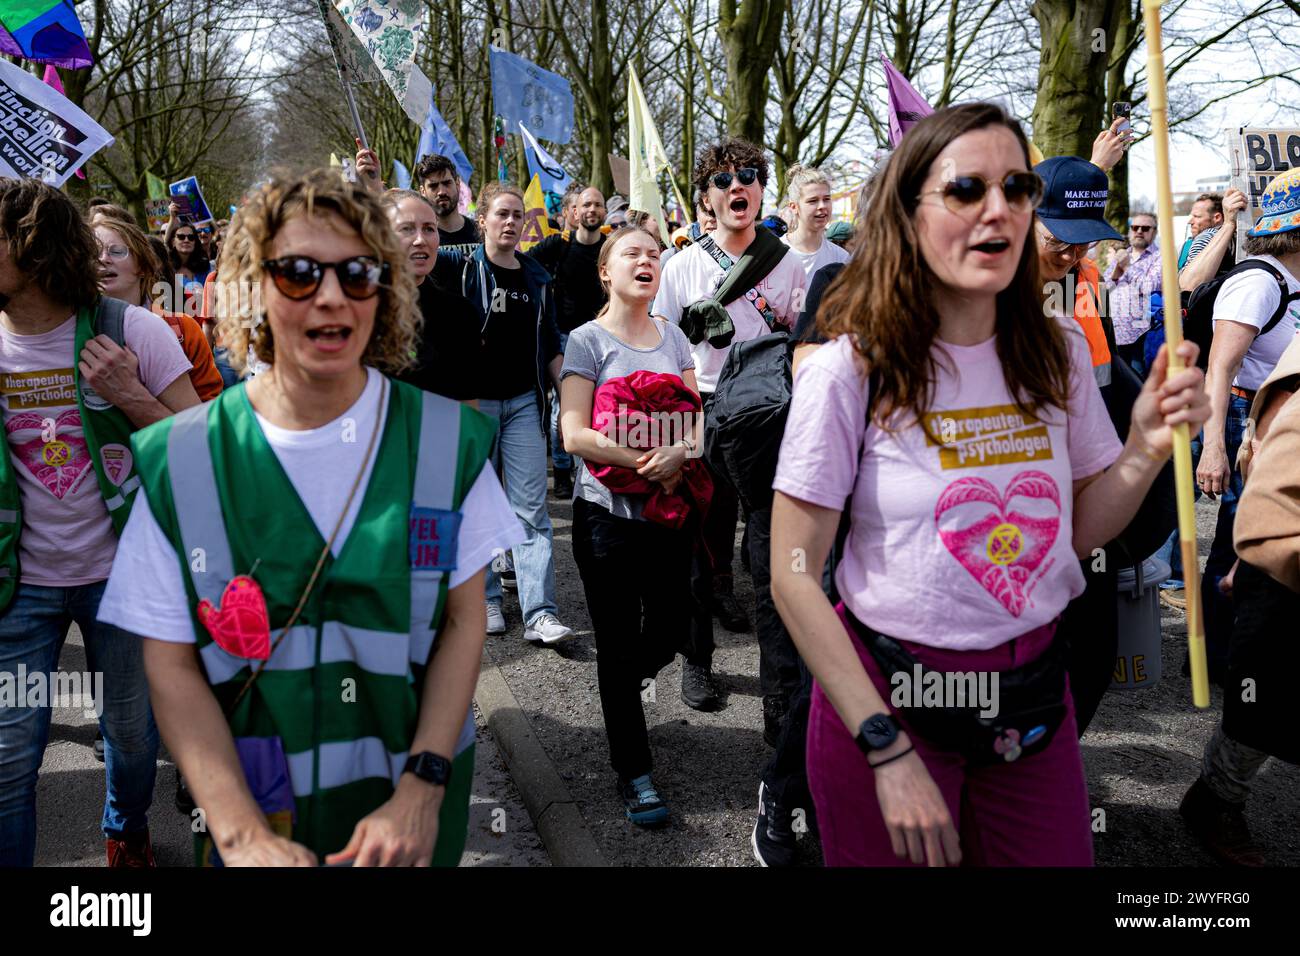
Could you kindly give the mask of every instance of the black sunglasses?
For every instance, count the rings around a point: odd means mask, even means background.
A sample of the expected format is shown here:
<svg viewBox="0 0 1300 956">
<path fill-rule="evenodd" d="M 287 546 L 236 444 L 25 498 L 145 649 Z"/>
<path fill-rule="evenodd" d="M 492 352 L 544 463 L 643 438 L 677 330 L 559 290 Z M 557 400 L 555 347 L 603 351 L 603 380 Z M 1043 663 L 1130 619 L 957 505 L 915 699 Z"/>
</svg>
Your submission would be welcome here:
<svg viewBox="0 0 1300 956">
<path fill-rule="evenodd" d="M 1143 232 L 1154 231 L 1155 227 L 1150 225 L 1141 225 L 1133 224 L 1129 226 L 1132 231 Z"/>
<path fill-rule="evenodd" d="M 990 187 L 996 185 L 1001 188 L 1008 206 L 1014 211 L 1025 212 L 1036 207 L 1043 194 L 1043 180 L 1034 172 L 1017 172 L 1009 174 L 1002 182 L 991 182 L 979 176 L 958 176 L 939 187 L 925 191 L 921 194 L 940 193 L 946 207 L 952 212 L 963 212 L 983 203 Z"/>
<path fill-rule="evenodd" d="M 174 238 L 178 241 L 196 241 L 196 235 L 192 233 L 184 234 L 180 233 L 176 233 Z"/>
<path fill-rule="evenodd" d="M 290 300 L 303 300 L 315 294 L 323 281 L 325 270 L 333 268 L 343 292 L 349 299 L 364 300 L 373 297 L 388 280 L 390 268 L 388 263 L 380 263 L 371 256 L 357 256 L 335 263 L 320 262 L 306 256 L 288 256 L 277 259 L 264 259 L 260 265 L 270 274 L 277 289 Z"/>
<path fill-rule="evenodd" d="M 711 179 L 712 184 L 720 190 L 726 190 L 731 186 L 733 178 L 738 179 L 741 184 L 745 186 L 753 185 L 758 176 L 758 169 L 751 167 L 746 167 L 739 170 L 734 174 L 728 171 L 720 172 L 714 175 Z"/>
</svg>

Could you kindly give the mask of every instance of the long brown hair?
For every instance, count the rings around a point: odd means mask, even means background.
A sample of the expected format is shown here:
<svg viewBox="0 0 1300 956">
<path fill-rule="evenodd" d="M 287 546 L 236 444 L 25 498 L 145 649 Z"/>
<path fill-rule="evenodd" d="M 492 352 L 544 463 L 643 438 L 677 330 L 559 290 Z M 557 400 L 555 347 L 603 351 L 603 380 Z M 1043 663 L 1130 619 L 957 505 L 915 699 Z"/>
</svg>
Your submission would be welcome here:
<svg viewBox="0 0 1300 956">
<path fill-rule="evenodd" d="M 6 244 L 9 257 L 17 269 L 51 300 L 78 308 L 95 304 L 100 294 L 97 275 L 98 244 L 89 226 L 74 203 L 61 191 L 32 178 L 0 178 L 0 241 Z"/>
<path fill-rule="evenodd" d="M 886 428 L 895 412 L 912 412 L 924 429 L 938 371 L 932 348 L 940 324 L 932 293 L 939 281 L 921 253 L 914 220 L 920 189 L 936 158 L 951 141 L 970 131 L 1000 125 L 1013 132 L 1025 155 L 1025 169 L 1031 169 L 1028 144 L 1020 125 L 995 104 L 975 103 L 939 110 L 910 129 L 876 180 L 855 253 L 829 290 L 820 311 L 819 328 L 825 335 L 853 334 L 856 348 L 870 370 L 873 382 L 868 408 L 873 421 Z M 1022 412 L 1032 414 L 1045 405 L 1066 410 L 1069 396 L 1070 358 L 1065 332 L 1045 308 L 1031 218 L 1015 277 L 996 297 L 996 348 L 1009 392 Z"/>
</svg>

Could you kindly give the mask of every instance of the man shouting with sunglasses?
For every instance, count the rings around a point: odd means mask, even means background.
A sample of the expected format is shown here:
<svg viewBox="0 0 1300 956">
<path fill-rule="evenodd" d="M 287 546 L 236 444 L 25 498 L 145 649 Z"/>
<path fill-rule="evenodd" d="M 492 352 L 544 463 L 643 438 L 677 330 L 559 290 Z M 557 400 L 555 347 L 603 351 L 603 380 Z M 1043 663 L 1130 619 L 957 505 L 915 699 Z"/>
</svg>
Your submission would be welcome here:
<svg viewBox="0 0 1300 956">
<path fill-rule="evenodd" d="M 775 237 L 757 225 L 768 175 L 768 161 L 760 148 L 735 137 L 705 147 L 698 156 L 693 178 L 703 209 L 716 217 L 716 228 L 666 262 L 652 313 L 682 326 L 691 341 L 697 379 L 707 419 L 722 368 L 733 345 L 783 329 L 791 330 L 802 307 L 807 282 L 801 262 Z M 747 631 L 750 623 L 733 596 L 732 572 L 737 506 L 735 491 L 719 476 L 697 545 L 692 585 L 697 606 L 683 668 L 682 700 L 700 711 L 716 708 L 720 702 L 711 672 L 713 646 L 712 619 L 714 613 L 729 631 Z"/>
</svg>

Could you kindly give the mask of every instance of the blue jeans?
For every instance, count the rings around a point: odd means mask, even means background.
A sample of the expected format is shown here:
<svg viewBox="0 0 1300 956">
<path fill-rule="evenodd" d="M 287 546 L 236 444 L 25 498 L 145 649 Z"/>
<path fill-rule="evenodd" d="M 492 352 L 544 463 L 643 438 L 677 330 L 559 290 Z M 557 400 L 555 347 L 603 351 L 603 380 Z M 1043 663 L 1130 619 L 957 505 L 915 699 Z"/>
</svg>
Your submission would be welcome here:
<svg viewBox="0 0 1300 956">
<path fill-rule="evenodd" d="M 560 405 L 558 392 L 554 392 L 554 400 L 551 405 L 550 418 L 550 438 L 552 453 L 552 460 L 554 467 L 557 471 L 570 471 L 574 468 L 572 456 L 565 451 L 560 435 L 559 422 Z M 561 358 L 567 348 L 569 333 L 560 332 Z"/>
<path fill-rule="evenodd" d="M 480 399 L 479 411 L 498 420 L 499 432 L 493 449 L 492 462 L 501 475 L 505 493 L 526 534 L 524 542 L 513 549 L 519 600 L 525 624 L 531 624 L 543 613 L 556 614 L 555 575 L 552 545 L 552 527 L 547 508 L 546 438 L 541 426 L 541 413 L 535 393 L 530 392 L 505 400 Z M 485 589 L 487 602 L 501 606 L 502 592 L 499 574 L 489 564 Z"/>
<path fill-rule="evenodd" d="M 95 702 L 103 709 L 99 724 L 104 735 L 107 790 L 102 821 L 104 835 L 115 838 L 145 829 L 154 789 L 159 738 L 150 707 L 143 662 L 141 638 L 95 619 L 106 582 L 63 588 L 20 584 L 11 606 L 0 617 L 0 675 L 13 682 L 24 666 L 30 690 L 32 674 L 54 675 L 70 623 L 76 622 L 82 634 L 90 673 L 102 676 L 103 699 Z M 36 852 L 36 782 L 51 728 L 53 685 L 44 700 L 21 706 L 0 706 L 0 866 L 32 866 Z"/>
<path fill-rule="evenodd" d="M 1236 394 L 1230 396 L 1225 425 L 1225 437 L 1227 460 L 1232 470 L 1228 485 L 1221 494 L 1214 539 L 1207 557 L 1201 588 L 1207 643 L 1207 656 L 1213 661 L 1226 662 L 1227 650 L 1233 624 L 1234 612 L 1231 599 L 1223 596 L 1218 587 L 1220 581 L 1232 567 L 1236 559 L 1233 537 L 1236 508 L 1243 490 L 1243 478 L 1235 463 L 1242 442 L 1251 402 Z"/>
</svg>

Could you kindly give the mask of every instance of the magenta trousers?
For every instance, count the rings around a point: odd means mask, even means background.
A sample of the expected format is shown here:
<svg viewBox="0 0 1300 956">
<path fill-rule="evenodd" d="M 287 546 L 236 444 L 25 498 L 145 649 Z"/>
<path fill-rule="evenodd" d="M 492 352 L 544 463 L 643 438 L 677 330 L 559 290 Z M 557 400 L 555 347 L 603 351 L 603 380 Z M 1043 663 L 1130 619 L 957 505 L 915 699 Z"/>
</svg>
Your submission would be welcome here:
<svg viewBox="0 0 1300 956">
<path fill-rule="evenodd" d="M 960 754 L 942 748 L 916 734 L 899 714 L 895 713 L 944 798 L 960 837 L 963 866 L 1092 866 L 1093 860 L 1088 796 L 1078 741 L 1073 703 L 1067 685 L 1065 718 L 1048 748 L 1032 756 L 991 766 L 970 766 Z M 874 772 L 818 683 L 814 683 L 808 732 L 807 771 L 818 819 L 825 862 L 829 866 L 910 866 L 915 864 L 895 856 L 877 799 Z M 953 671 L 999 671 L 1018 667 L 1042 654 L 1055 635 L 1053 623 L 986 651 L 953 651 L 900 642 L 928 668 Z M 867 672 L 886 703 L 892 689 L 872 657 L 853 632 L 842 603 L 836 608 Z"/>
</svg>

